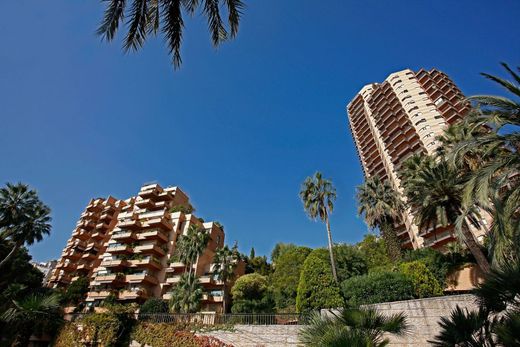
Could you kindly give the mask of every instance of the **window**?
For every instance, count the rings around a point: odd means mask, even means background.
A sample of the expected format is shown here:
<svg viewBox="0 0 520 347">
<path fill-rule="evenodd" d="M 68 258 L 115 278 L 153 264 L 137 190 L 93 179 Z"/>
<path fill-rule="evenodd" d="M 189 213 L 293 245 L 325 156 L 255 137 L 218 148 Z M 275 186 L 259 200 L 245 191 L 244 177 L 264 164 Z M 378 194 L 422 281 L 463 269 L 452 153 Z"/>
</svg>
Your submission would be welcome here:
<svg viewBox="0 0 520 347">
<path fill-rule="evenodd" d="M 424 119 L 422 119 L 415 123 L 415 125 L 416 125 L 426 122 L 426 119 L 422 118 Z"/>
<path fill-rule="evenodd" d="M 444 99 L 441 97 L 435 101 L 435 105 L 438 106 L 442 104 L 443 102 L 444 104 Z"/>
<path fill-rule="evenodd" d="M 436 143 L 437 142 L 433 141 L 431 142 L 426 146 L 430 147 L 436 144 Z"/>
</svg>

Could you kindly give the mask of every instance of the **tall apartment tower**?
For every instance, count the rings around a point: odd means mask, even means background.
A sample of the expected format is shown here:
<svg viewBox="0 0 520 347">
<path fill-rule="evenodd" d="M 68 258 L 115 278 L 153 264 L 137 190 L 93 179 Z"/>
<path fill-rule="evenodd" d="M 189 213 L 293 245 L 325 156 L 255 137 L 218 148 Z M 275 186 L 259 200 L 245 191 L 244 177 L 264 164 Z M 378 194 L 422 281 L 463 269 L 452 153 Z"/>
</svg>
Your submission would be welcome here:
<svg viewBox="0 0 520 347">
<path fill-rule="evenodd" d="M 221 225 L 215 222 L 206 222 L 191 213 L 184 213 L 190 205 L 188 197 L 177 187 L 162 188 L 159 184 L 149 184 L 141 187 L 138 195 L 121 201 L 114 198 L 91 200 L 78 222 L 49 282 L 50 287 L 66 287 L 81 276 L 86 276 L 90 282 L 90 288 L 86 300 L 90 306 L 96 306 L 111 294 L 123 302 L 141 302 L 150 297 L 170 298 L 169 292 L 179 281 L 182 274 L 188 270 L 186 265 L 176 260 L 176 246 L 180 236 L 187 234 L 189 226 L 194 225 L 205 230 L 210 235 L 210 241 L 194 266 L 193 270 L 205 290 L 202 302 L 202 310 L 218 312 L 222 310 L 224 284 L 213 276 L 213 259 L 216 249 L 224 245 L 224 231 Z M 239 262 L 236 268 L 236 278 L 245 272 L 245 263 Z"/>
<path fill-rule="evenodd" d="M 464 96 L 446 74 L 435 69 L 429 71 L 422 69 L 416 73 L 407 69 L 389 75 L 383 83 L 375 83 L 364 86 L 361 90 L 347 106 L 348 119 L 359 157 L 366 177 L 378 176 L 384 180 L 388 180 L 395 190 L 402 193 L 399 170 L 406 159 L 417 153 L 433 154 L 439 144 L 434 140 L 447 126 L 456 122 L 465 116 L 469 110 L 470 105 L 464 101 Z M 453 228 L 419 231 L 413 220 L 413 216 L 409 210 L 403 215 L 404 224 L 399 226 L 397 230 L 403 248 L 439 247 L 454 240 Z"/>
</svg>

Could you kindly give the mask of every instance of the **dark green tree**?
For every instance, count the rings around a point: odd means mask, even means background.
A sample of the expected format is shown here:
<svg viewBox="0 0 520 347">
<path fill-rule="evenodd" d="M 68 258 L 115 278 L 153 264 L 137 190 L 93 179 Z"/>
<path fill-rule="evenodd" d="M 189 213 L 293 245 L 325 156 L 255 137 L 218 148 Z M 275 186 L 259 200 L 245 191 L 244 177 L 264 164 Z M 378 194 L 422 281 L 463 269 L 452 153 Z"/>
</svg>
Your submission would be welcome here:
<svg viewBox="0 0 520 347">
<path fill-rule="evenodd" d="M 68 286 L 63 296 L 63 300 L 66 304 L 71 305 L 77 305 L 85 299 L 87 294 L 89 290 L 89 278 L 82 276 Z"/>
<path fill-rule="evenodd" d="M 169 311 L 169 307 L 167 301 L 164 300 L 160 298 L 148 298 L 141 306 L 139 312 L 139 314 L 153 314 L 168 313 Z"/>
<path fill-rule="evenodd" d="M 50 208 L 45 205 L 39 198 L 36 191 L 32 190 L 26 185 L 21 183 L 15 184 L 7 183 L 5 187 L 0 188 L 0 240 L 10 245 L 11 250 L 0 262 L 0 269 L 5 266 L 8 262 L 24 244 L 31 245 L 42 240 L 44 236 L 50 234 L 51 226 Z"/>
<path fill-rule="evenodd" d="M 252 273 L 243 276 L 237 279 L 231 291 L 233 299 L 233 305 L 231 311 L 234 313 L 269 313 L 273 311 L 274 306 L 274 302 L 270 291 L 267 277 L 256 273 Z"/>
</svg>

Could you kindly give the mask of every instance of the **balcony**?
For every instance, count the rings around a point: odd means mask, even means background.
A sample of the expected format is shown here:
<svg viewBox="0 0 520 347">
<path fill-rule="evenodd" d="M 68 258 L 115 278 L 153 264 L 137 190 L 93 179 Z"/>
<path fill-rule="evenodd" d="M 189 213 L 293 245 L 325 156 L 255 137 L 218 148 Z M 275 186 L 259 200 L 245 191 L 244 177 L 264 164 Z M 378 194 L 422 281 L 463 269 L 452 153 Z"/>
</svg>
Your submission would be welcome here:
<svg viewBox="0 0 520 347">
<path fill-rule="evenodd" d="M 151 209 L 155 207 L 155 203 L 153 200 L 149 199 L 138 199 L 137 201 L 136 199 L 135 205 L 142 209 Z"/>
<path fill-rule="evenodd" d="M 76 260 L 80 259 L 83 253 L 75 250 L 71 250 L 67 252 L 66 252 L 64 256 L 63 256 L 64 258 L 72 260 Z"/>
<path fill-rule="evenodd" d="M 90 291 L 87 293 L 87 297 L 86 301 L 89 301 L 102 300 L 108 297 L 112 292 L 107 290 L 104 290 L 100 291 Z"/>
<path fill-rule="evenodd" d="M 85 253 L 81 256 L 82 261 L 83 260 L 91 261 L 97 258 L 97 254 L 89 252 Z"/>
<path fill-rule="evenodd" d="M 125 267 L 127 267 L 131 264 L 125 259 L 118 259 L 114 260 L 106 260 L 102 261 L 100 266 L 107 268 L 119 269 Z"/>
<path fill-rule="evenodd" d="M 148 231 L 140 232 L 138 236 L 139 240 L 159 240 L 163 242 L 167 242 L 168 240 L 168 235 L 159 230 L 150 230 Z"/>
<path fill-rule="evenodd" d="M 106 222 L 103 222 L 96 224 L 96 229 L 105 231 L 109 229 L 110 225 L 110 223 L 105 221 Z"/>
<path fill-rule="evenodd" d="M 91 235 L 91 239 L 92 238 L 97 241 L 103 240 L 105 238 L 106 234 L 105 232 L 97 231 Z"/>
<path fill-rule="evenodd" d="M 77 227 L 82 228 L 88 231 L 93 229 L 95 228 L 95 224 L 93 221 L 89 220 L 84 220 L 86 221 L 81 221 L 77 223 Z"/>
<path fill-rule="evenodd" d="M 160 260 L 154 257 L 149 257 L 145 259 L 138 259 L 130 260 L 129 263 L 130 263 L 132 267 L 145 268 L 155 270 L 160 270 L 162 267 Z"/>
<path fill-rule="evenodd" d="M 113 219 L 113 215 L 109 213 L 105 212 L 100 216 L 100 221 L 104 221 L 109 222 Z"/>
<path fill-rule="evenodd" d="M 147 221 L 147 223 L 150 227 L 154 227 L 161 228 L 165 230 L 171 230 L 173 227 L 171 223 L 168 219 L 163 217 L 164 218 L 154 218 Z"/>
<path fill-rule="evenodd" d="M 93 200 L 88 204 L 86 209 L 90 212 L 94 212 L 101 211 L 103 208 L 103 200 L 101 199 L 95 199 L 97 200 Z"/>
<path fill-rule="evenodd" d="M 113 254 L 128 254 L 132 252 L 133 251 L 131 247 L 128 245 L 124 245 L 118 244 L 116 245 L 109 245 L 106 251 L 107 252 Z"/>
<path fill-rule="evenodd" d="M 162 189 L 159 185 L 155 184 L 153 185 L 143 186 L 140 191 L 138 195 L 144 199 L 149 198 L 157 198 L 162 191 Z"/>
<path fill-rule="evenodd" d="M 149 274 L 143 273 L 139 273 L 141 274 L 132 274 L 126 275 L 126 282 L 134 284 L 139 283 L 146 283 L 155 285 L 159 284 L 157 278 Z"/>
<path fill-rule="evenodd" d="M 181 277 L 180 275 L 176 275 L 174 276 L 173 276 L 166 278 L 166 283 L 169 284 L 175 284 L 179 283 Z"/>
<path fill-rule="evenodd" d="M 218 281 L 213 278 L 213 276 L 209 275 L 204 275 L 199 278 L 200 283 L 203 285 L 214 285 L 218 286 L 223 285 L 222 281 Z"/>
<path fill-rule="evenodd" d="M 63 284 L 69 284 L 71 281 L 71 275 L 61 274 L 56 277 L 56 282 Z"/>
<path fill-rule="evenodd" d="M 120 231 L 122 232 L 113 233 L 111 237 L 112 241 L 113 240 L 124 242 L 133 241 L 137 240 L 137 235 L 132 231 Z"/>
<path fill-rule="evenodd" d="M 142 228 L 141 222 L 137 220 L 123 220 L 118 223 L 118 227 L 122 228 L 120 229 L 137 230 L 141 228 Z"/>
<path fill-rule="evenodd" d="M 86 247 L 86 242 L 81 240 L 76 240 L 72 242 L 70 246 L 72 247 L 70 248 L 74 248 L 81 251 L 84 251 Z"/>
<path fill-rule="evenodd" d="M 121 276 L 117 274 L 101 274 L 94 277 L 95 282 L 102 284 L 109 284 L 118 282 L 122 282 L 124 280 L 124 276 Z"/>
<path fill-rule="evenodd" d="M 153 244 L 150 244 L 146 245 L 140 245 L 134 248 L 135 253 L 150 254 L 154 254 L 159 256 L 163 256 L 167 253 L 162 248 L 157 245 Z"/>
<path fill-rule="evenodd" d="M 72 237 L 83 241 L 87 240 L 90 236 L 88 232 L 83 229 L 79 228 L 77 228 L 76 231 L 73 232 Z"/>
<path fill-rule="evenodd" d="M 223 301 L 223 296 L 216 296 L 209 294 L 204 293 L 202 296 L 202 300 L 203 302 L 214 303 L 222 303 Z"/>
<path fill-rule="evenodd" d="M 79 263 L 77 266 L 76 271 L 79 272 L 89 272 L 91 269 L 91 267 L 89 263 Z"/>
<path fill-rule="evenodd" d="M 144 299 L 148 298 L 148 295 L 145 289 L 139 289 L 137 290 L 124 290 L 120 292 L 119 291 L 118 299 L 121 300 L 131 300 Z"/>
<path fill-rule="evenodd" d="M 72 271 L 76 270 L 77 266 L 77 263 L 75 262 L 70 261 L 66 261 L 62 263 L 61 263 L 59 268 L 60 268 L 67 271 Z M 57 267 L 58 269 L 58 266 Z"/>
</svg>

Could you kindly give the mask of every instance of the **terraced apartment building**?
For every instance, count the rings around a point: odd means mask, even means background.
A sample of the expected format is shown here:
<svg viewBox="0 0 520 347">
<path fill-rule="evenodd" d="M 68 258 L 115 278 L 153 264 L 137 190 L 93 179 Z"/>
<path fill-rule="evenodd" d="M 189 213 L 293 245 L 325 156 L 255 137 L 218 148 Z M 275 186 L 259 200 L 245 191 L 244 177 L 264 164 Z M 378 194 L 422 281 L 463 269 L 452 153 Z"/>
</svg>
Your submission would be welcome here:
<svg viewBox="0 0 520 347">
<path fill-rule="evenodd" d="M 212 275 L 213 259 L 216 249 L 223 246 L 225 236 L 223 228 L 216 222 L 205 222 L 191 213 L 171 212 L 190 206 L 189 199 L 178 187 L 163 188 L 157 184 L 149 184 L 141 187 L 137 196 L 124 200 L 119 200 L 112 197 L 105 199 L 100 198 L 91 200 L 82 214 L 63 252 L 49 283 L 50 287 L 65 287 L 82 276 L 87 276 L 90 281 L 90 289 L 86 301 L 95 306 L 112 294 L 123 302 L 141 302 L 150 297 L 161 297 L 168 300 L 171 289 L 179 281 L 181 274 L 187 271 L 185 264 L 174 261 L 177 240 L 181 235 L 186 234 L 190 225 L 197 225 L 209 233 L 210 239 L 206 248 L 194 266 L 194 270 L 205 290 L 202 310 L 217 312 L 222 311 L 223 293 L 223 284 Z M 244 262 L 238 262 L 236 269 L 236 278 L 245 272 Z"/>
<path fill-rule="evenodd" d="M 435 139 L 447 126 L 460 120 L 468 113 L 470 106 L 461 92 L 446 74 L 435 69 L 429 71 L 422 69 L 416 72 L 407 69 L 390 74 L 383 83 L 374 83 L 364 86 L 347 106 L 347 111 L 350 128 L 364 172 L 365 177 L 377 176 L 389 181 L 395 190 L 402 193 L 399 171 L 405 160 L 417 153 L 433 154 L 439 144 Z M 423 230 L 419 231 L 413 220 L 413 214 L 408 211 L 403 214 L 404 224 L 396 227 L 403 248 L 431 247 L 438 248 L 456 239 L 452 227 Z M 484 233 L 480 230 L 472 230 L 479 239 Z"/>
</svg>

